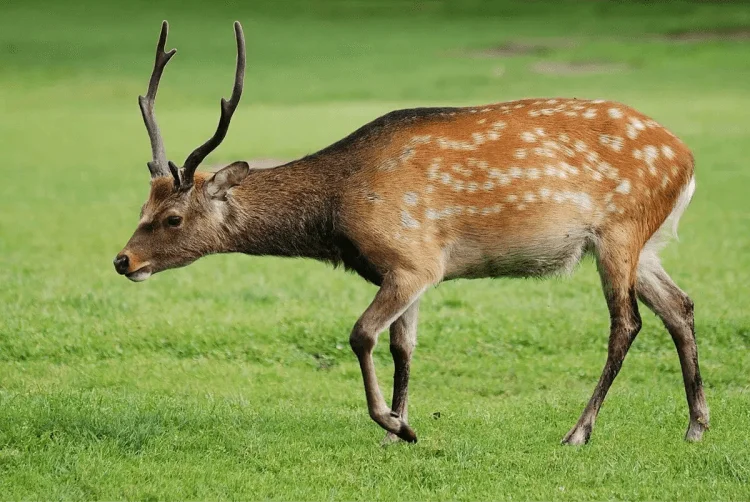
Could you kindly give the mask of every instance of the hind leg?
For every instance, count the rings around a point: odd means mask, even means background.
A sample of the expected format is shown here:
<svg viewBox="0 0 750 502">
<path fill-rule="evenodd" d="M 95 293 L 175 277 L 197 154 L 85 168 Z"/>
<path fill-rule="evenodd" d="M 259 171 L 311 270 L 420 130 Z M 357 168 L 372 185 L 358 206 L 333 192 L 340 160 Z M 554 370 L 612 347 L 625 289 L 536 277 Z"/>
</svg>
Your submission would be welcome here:
<svg viewBox="0 0 750 502">
<path fill-rule="evenodd" d="M 563 437 L 562 444 L 581 445 L 588 442 L 596 417 L 608 391 L 619 371 L 626 355 L 641 326 L 641 322 L 637 305 L 635 289 L 635 270 L 640 249 L 636 249 L 624 239 L 620 240 L 614 239 L 607 241 L 603 240 L 597 248 L 597 265 L 609 311 L 611 324 L 607 358 L 602 374 L 588 403 L 575 426 Z M 627 237 L 623 232 L 622 237 Z"/>
<path fill-rule="evenodd" d="M 689 441 L 699 441 L 709 425 L 709 414 L 705 400 L 699 368 L 694 326 L 693 302 L 672 280 L 664 270 L 655 254 L 644 251 L 637 270 L 637 281 L 636 288 L 639 299 L 653 311 L 662 321 L 672 337 L 679 356 L 689 410 L 689 425 L 685 438 Z"/>
</svg>

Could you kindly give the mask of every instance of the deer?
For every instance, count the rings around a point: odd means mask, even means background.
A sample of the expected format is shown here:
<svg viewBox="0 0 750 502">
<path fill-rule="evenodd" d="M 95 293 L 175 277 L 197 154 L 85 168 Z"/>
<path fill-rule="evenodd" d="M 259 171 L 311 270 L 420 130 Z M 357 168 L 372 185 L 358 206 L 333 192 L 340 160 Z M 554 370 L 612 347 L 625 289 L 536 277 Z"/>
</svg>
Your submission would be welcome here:
<svg viewBox="0 0 750 502">
<path fill-rule="evenodd" d="M 686 145 L 665 127 L 632 108 L 614 101 L 571 98 L 531 98 L 474 107 L 440 107 L 397 110 L 383 115 L 326 148 L 275 168 L 251 169 L 246 161 L 236 161 L 214 172 L 197 171 L 199 164 L 223 142 L 242 94 L 246 61 L 244 34 L 239 21 L 234 23 L 237 51 L 235 78 L 230 98 L 221 100 L 220 117 L 215 134 L 192 152 L 180 168 L 168 160 L 153 108 L 161 76 L 176 49 L 165 52 L 169 23 L 163 21 L 146 95 L 138 100 L 152 149 L 150 192 L 133 235 L 114 259 L 115 271 L 138 283 L 161 271 L 186 266 L 203 256 L 218 253 L 311 258 L 350 270 L 380 288 L 352 329 L 348 340 L 360 366 L 369 416 L 387 432 L 383 443 L 418 441 L 408 421 L 407 405 L 411 363 L 416 344 L 420 298 L 431 286 L 458 278 L 539 277 L 570 274 L 586 255 L 595 260 L 610 318 L 608 349 L 603 371 L 578 421 L 562 439 L 563 445 L 587 444 L 598 413 L 642 325 L 638 300 L 660 318 L 674 342 L 680 362 L 689 413 L 686 441 L 699 441 L 710 424 L 699 368 L 692 299 L 674 283 L 661 264 L 658 252 L 672 235 L 695 192 L 694 157 Z M 388 329 L 394 367 L 392 404 L 388 407 L 379 386 L 372 354 L 380 333 Z"/>
</svg>

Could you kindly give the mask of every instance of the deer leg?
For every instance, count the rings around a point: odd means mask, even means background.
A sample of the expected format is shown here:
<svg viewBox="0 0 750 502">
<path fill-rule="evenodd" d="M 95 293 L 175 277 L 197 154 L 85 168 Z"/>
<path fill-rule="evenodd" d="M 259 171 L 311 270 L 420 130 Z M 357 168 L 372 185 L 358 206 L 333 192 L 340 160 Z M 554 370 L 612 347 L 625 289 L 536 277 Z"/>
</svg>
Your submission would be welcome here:
<svg viewBox="0 0 750 502">
<path fill-rule="evenodd" d="M 611 324 L 607 359 L 601 376 L 589 401 L 577 423 L 563 438 L 562 444 L 581 445 L 588 442 L 596 417 L 608 391 L 619 371 L 630 347 L 641 327 L 641 321 L 638 310 L 635 289 L 635 268 L 638 258 L 638 252 L 625 245 L 620 248 L 613 244 L 614 251 L 610 252 L 606 249 L 600 249 L 597 258 L 597 263 L 610 315 Z"/>
<path fill-rule="evenodd" d="M 662 267 L 657 257 L 653 255 L 642 255 L 638 268 L 636 290 L 639 298 L 660 318 L 671 335 L 679 356 L 689 410 L 689 424 L 685 438 L 689 441 L 699 441 L 709 426 L 709 414 L 704 395 L 699 367 L 694 325 L 693 302 L 672 280 Z"/>
<path fill-rule="evenodd" d="M 363 377 L 369 413 L 372 419 L 387 431 L 408 442 L 416 442 L 417 436 L 397 411 L 389 409 L 379 388 L 372 355 L 379 333 L 389 326 L 405 312 L 419 297 L 431 282 L 411 275 L 390 273 L 385 278 L 381 287 L 373 301 L 354 326 L 350 338 L 350 344 L 358 359 Z"/>
<path fill-rule="evenodd" d="M 394 363 L 393 396 L 391 410 L 399 416 L 404 422 L 408 423 L 408 412 L 407 408 L 408 392 L 408 386 L 410 375 L 410 365 L 412 354 L 416 344 L 418 318 L 419 300 L 417 300 L 397 319 L 390 325 L 390 349 Z M 399 439 L 394 433 L 388 432 L 383 441 L 383 446 L 395 442 Z"/>
</svg>

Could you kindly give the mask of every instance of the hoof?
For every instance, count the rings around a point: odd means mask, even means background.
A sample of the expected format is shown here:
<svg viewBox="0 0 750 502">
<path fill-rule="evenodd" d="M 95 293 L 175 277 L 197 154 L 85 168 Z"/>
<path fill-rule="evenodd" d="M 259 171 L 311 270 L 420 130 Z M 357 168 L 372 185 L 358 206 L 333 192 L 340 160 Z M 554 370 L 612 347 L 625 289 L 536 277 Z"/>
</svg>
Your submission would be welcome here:
<svg viewBox="0 0 750 502">
<path fill-rule="evenodd" d="M 689 442 L 698 442 L 702 440 L 704 432 L 709 429 L 708 421 L 699 419 L 697 420 L 691 420 L 687 431 L 685 436 L 685 440 Z"/>
<path fill-rule="evenodd" d="M 417 438 L 416 434 L 411 427 L 406 424 L 402 422 L 401 426 L 399 430 L 396 435 L 401 439 L 409 443 L 417 443 Z"/>
<path fill-rule="evenodd" d="M 580 426 L 576 425 L 564 437 L 560 443 L 564 445 L 577 446 L 585 445 L 589 440 L 591 433 L 591 426 Z"/>
<path fill-rule="evenodd" d="M 399 415 L 392 411 L 390 411 L 386 414 L 372 414 L 371 416 L 373 420 L 389 433 L 383 442 L 385 445 L 389 440 L 389 435 L 394 435 L 398 438 L 407 442 L 412 443 L 417 442 L 417 437 L 415 432 L 409 426 Z"/>
</svg>

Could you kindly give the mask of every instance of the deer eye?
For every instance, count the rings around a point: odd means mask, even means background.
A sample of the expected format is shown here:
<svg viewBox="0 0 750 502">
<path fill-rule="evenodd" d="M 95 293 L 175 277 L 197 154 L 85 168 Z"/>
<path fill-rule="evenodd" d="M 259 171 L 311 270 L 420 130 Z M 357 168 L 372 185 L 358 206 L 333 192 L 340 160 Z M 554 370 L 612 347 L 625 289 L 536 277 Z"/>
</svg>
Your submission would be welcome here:
<svg viewBox="0 0 750 502">
<path fill-rule="evenodd" d="M 167 225 L 171 227 L 178 227 L 182 222 L 182 217 L 176 215 L 172 215 L 167 217 L 166 220 Z"/>
</svg>

